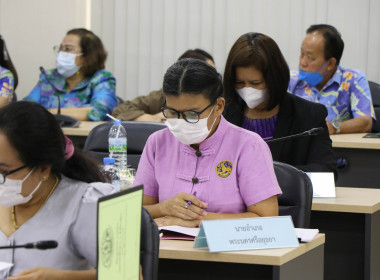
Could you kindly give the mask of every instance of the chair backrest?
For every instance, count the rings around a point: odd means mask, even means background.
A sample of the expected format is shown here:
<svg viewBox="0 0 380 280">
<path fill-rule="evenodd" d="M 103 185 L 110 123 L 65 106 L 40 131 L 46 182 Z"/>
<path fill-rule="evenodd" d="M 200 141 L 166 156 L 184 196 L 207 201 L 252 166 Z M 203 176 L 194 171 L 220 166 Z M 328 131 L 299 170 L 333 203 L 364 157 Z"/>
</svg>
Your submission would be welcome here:
<svg viewBox="0 0 380 280">
<path fill-rule="evenodd" d="M 158 278 L 159 249 L 159 244 L 160 240 L 158 227 L 147 210 L 143 207 L 142 211 L 141 232 L 140 260 L 144 280 L 157 280 Z"/>
<path fill-rule="evenodd" d="M 293 220 L 294 226 L 298 228 L 308 228 L 310 225 L 310 221 L 313 191 L 311 182 L 308 176 L 302 171 L 288 164 L 278 162 L 274 162 L 274 170 L 279 184 L 282 190 L 283 194 L 278 197 L 279 211 L 280 216 L 290 215 Z"/>
<path fill-rule="evenodd" d="M 372 100 L 374 108 L 377 121 L 373 123 L 372 131 L 375 132 L 379 132 L 380 130 L 380 85 L 377 83 L 370 81 L 369 80 L 369 85 L 372 98 Z"/>
<path fill-rule="evenodd" d="M 149 136 L 153 133 L 166 127 L 166 125 L 162 123 L 142 122 L 135 122 L 130 121 L 126 122 L 122 122 L 122 124 L 126 130 L 127 134 L 127 155 L 128 165 L 136 169 L 146 142 Z M 92 129 L 87 138 L 83 149 L 86 154 L 102 163 L 103 158 L 108 156 L 108 138 L 109 130 L 114 123 L 110 122 L 99 125 Z"/>
</svg>

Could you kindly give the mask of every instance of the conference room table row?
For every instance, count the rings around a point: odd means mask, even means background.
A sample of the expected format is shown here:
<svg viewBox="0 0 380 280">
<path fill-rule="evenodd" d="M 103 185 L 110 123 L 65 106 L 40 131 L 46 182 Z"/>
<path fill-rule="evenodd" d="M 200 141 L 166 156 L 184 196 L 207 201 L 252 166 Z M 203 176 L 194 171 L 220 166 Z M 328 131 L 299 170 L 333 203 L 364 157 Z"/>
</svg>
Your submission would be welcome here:
<svg viewBox="0 0 380 280">
<path fill-rule="evenodd" d="M 189 241 L 167 240 L 161 240 L 160 249 L 159 279 L 283 279 L 314 279 L 337 280 L 380 279 L 380 189 L 347 188 L 336 187 L 336 198 L 314 198 L 312 207 L 311 228 L 318 228 L 320 233 L 311 243 L 301 243 L 301 247 L 295 248 L 242 251 L 218 253 L 209 253 L 206 249 L 192 248 L 193 242 Z"/>
</svg>

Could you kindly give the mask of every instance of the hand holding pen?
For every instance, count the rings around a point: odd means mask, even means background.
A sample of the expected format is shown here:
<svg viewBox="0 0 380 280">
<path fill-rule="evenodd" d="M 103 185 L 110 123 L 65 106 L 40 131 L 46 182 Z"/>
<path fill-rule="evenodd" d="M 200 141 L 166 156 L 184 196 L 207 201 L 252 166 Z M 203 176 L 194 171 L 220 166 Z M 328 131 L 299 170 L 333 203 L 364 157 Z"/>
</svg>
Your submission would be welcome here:
<svg viewBox="0 0 380 280">
<path fill-rule="evenodd" d="M 172 216 L 187 220 L 191 220 L 202 219 L 202 217 L 207 215 L 207 212 L 203 209 L 207 208 L 207 203 L 200 201 L 196 196 L 196 191 L 193 195 L 185 193 L 180 193 L 175 196 L 164 201 L 161 205 L 161 210 L 162 216 Z"/>
<path fill-rule="evenodd" d="M 186 206 L 185 204 L 185 209 L 189 209 L 188 208 L 192 203 L 193 202 L 189 201 L 188 201 Z M 193 194 L 194 197 L 196 197 L 197 192 L 195 191 Z"/>
</svg>

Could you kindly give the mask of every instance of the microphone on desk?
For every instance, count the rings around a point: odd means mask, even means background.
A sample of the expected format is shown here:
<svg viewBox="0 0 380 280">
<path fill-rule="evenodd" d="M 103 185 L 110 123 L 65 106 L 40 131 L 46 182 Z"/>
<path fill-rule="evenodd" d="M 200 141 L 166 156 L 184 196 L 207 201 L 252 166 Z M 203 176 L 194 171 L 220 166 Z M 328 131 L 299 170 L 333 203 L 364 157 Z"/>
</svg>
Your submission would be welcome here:
<svg viewBox="0 0 380 280">
<path fill-rule="evenodd" d="M 301 133 L 296 134 L 283 137 L 270 139 L 271 140 L 265 140 L 266 143 L 272 143 L 274 142 L 287 140 L 291 139 L 305 136 L 309 136 L 318 135 L 324 132 L 324 128 L 322 127 L 316 127 L 318 128 L 313 128 L 309 130 L 305 131 Z"/>
<path fill-rule="evenodd" d="M 34 249 L 38 249 L 42 250 L 51 249 L 57 248 L 58 244 L 58 242 L 57 241 L 49 240 L 47 241 L 42 241 L 30 243 L 28 243 L 21 245 L 20 245 L 0 246 L 0 249 L 10 249 L 19 248 Z"/>
<path fill-rule="evenodd" d="M 46 80 L 53 89 L 55 93 L 54 94 L 58 99 L 57 115 L 54 115 L 56 119 L 59 123 L 61 127 L 76 127 L 79 125 L 80 121 L 77 119 L 70 116 L 62 115 L 61 112 L 61 101 L 60 96 L 57 89 L 54 85 L 49 79 L 45 70 L 42 66 L 39 67 L 40 71 L 45 78 Z"/>
</svg>

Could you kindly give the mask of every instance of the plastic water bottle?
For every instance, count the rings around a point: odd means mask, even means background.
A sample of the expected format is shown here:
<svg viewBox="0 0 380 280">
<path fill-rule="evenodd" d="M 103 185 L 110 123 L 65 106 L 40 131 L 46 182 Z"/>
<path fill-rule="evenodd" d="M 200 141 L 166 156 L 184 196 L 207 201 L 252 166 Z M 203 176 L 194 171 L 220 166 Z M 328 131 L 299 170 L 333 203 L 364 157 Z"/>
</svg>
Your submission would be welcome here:
<svg viewBox="0 0 380 280">
<path fill-rule="evenodd" d="M 120 182 L 117 169 L 115 166 L 115 159 L 111 158 L 104 158 L 103 161 L 104 166 L 101 172 L 104 178 L 107 183 L 110 183 L 115 187 L 116 191 L 120 191 Z"/>
<path fill-rule="evenodd" d="M 127 179 L 127 134 L 120 120 L 115 120 L 109 132 L 109 157 L 115 159 L 115 165 L 118 171 L 118 175 L 120 180 L 120 189 L 124 190 L 128 184 Z"/>
</svg>

